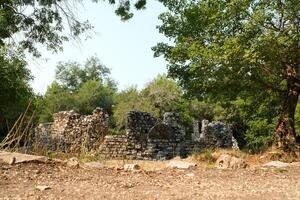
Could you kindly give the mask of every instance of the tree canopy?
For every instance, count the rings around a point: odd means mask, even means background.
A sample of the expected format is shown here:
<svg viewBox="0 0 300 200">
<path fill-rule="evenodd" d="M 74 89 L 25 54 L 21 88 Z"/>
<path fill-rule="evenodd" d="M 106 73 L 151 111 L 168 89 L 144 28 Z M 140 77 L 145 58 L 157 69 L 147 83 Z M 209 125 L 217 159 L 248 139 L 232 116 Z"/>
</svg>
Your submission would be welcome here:
<svg viewBox="0 0 300 200">
<path fill-rule="evenodd" d="M 55 78 L 59 82 L 65 87 L 71 90 L 78 90 L 82 84 L 88 81 L 89 80 L 93 80 L 98 81 L 103 84 L 114 84 L 112 80 L 110 79 L 109 74 L 110 76 L 110 71 L 107 67 L 102 64 L 98 58 L 93 56 L 87 59 L 83 66 L 80 63 L 72 61 L 66 62 L 59 62 L 56 68 Z"/>
<path fill-rule="evenodd" d="M 31 73 L 26 67 L 27 63 L 24 59 L 24 56 L 22 52 L 13 52 L 8 48 L 0 48 L 0 75 L 1 79 L 0 86 L 0 139 L 5 131 L 6 132 L 14 121 L 26 107 L 33 96 L 33 92 L 29 84 L 32 79 Z"/>
<path fill-rule="evenodd" d="M 177 84 L 175 81 L 168 78 L 164 75 L 159 75 L 151 81 L 140 91 L 133 87 L 128 88 L 115 95 L 114 117 L 116 124 L 117 128 L 121 129 L 125 128 L 126 117 L 126 113 L 132 110 L 148 112 L 157 118 L 161 118 L 164 112 L 179 111 L 179 105 L 182 100 L 183 91 Z"/>
<path fill-rule="evenodd" d="M 163 1 L 169 11 L 160 15 L 162 24 L 159 28 L 160 32 L 174 41 L 174 45 L 159 43 L 154 49 L 156 56 L 163 55 L 168 62 L 169 75 L 177 79 L 191 94 L 200 98 L 207 97 L 228 100 L 233 100 L 239 97 L 244 98 L 252 96 L 269 95 L 275 96 L 281 104 L 282 113 L 275 132 L 276 146 L 285 149 L 290 149 L 295 143 L 294 115 L 300 89 L 300 82 L 298 71 L 300 64 L 299 43 L 300 37 L 300 2 L 295 0 L 288 1 L 260 0 L 244 0 L 224 1 L 220 0 L 192 1 Z"/>
<path fill-rule="evenodd" d="M 79 35 L 93 28 L 91 24 L 87 21 L 80 21 L 74 11 L 75 9 L 82 0 L 71 0 L 69 1 L 53 0 L 2 0 L 0 3 L 0 46 L 10 43 L 14 43 L 23 49 L 27 49 L 36 56 L 40 55 L 36 45 L 41 44 L 50 50 L 57 51 L 62 49 L 62 45 L 64 41 L 67 41 L 72 38 L 77 40 Z M 123 20 L 129 20 L 133 15 L 131 11 L 133 7 L 137 9 L 144 9 L 147 0 L 138 0 L 133 4 L 131 0 L 120 1 L 110 0 L 105 0 L 110 4 L 118 4 L 115 13 Z M 90 0 L 93 2 L 103 2 L 103 0 Z"/>
<path fill-rule="evenodd" d="M 107 67 L 100 63 L 99 59 L 96 57 L 92 57 L 87 59 L 83 65 L 74 61 L 66 62 L 61 62 L 57 65 L 56 72 L 56 79 L 48 88 L 44 96 L 38 101 L 39 115 L 39 121 L 44 122 L 51 121 L 53 113 L 64 110 L 74 110 L 83 114 L 89 114 L 97 107 L 101 107 L 110 114 L 112 114 L 113 96 L 117 89 L 114 81 L 109 76 L 111 71 Z"/>
</svg>

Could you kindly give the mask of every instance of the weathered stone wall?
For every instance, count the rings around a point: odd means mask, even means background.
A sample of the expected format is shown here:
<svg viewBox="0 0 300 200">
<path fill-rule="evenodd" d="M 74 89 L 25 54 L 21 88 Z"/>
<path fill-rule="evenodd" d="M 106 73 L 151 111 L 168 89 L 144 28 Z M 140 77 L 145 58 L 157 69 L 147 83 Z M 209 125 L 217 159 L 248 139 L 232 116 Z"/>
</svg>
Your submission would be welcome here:
<svg viewBox="0 0 300 200">
<path fill-rule="evenodd" d="M 196 131 L 192 136 L 192 140 L 185 140 L 185 130 L 180 120 L 178 113 L 173 113 L 171 112 L 165 113 L 162 122 L 159 122 L 148 113 L 142 112 L 129 112 L 127 118 L 126 135 L 120 136 L 106 136 L 100 147 L 100 157 L 104 159 L 132 159 L 155 160 L 163 160 L 172 158 L 176 156 L 184 157 L 190 154 L 194 151 L 200 151 L 206 148 L 227 147 L 233 147 L 233 139 L 231 129 L 224 123 L 219 121 L 210 123 L 206 120 L 203 120 L 201 125 L 199 122 L 193 124 Z"/>
<path fill-rule="evenodd" d="M 55 113 L 53 117 L 54 119 L 53 123 L 40 124 L 35 130 L 35 135 L 37 144 L 39 144 L 43 147 L 51 151 L 57 151 L 71 152 L 75 153 L 83 150 L 88 151 L 94 150 L 98 149 L 99 145 L 103 141 L 104 137 L 108 132 L 108 115 L 100 108 L 96 108 L 91 115 L 81 115 L 73 111 L 64 111 L 57 113 Z"/>
<path fill-rule="evenodd" d="M 203 145 L 207 148 L 230 148 L 237 144 L 235 139 L 233 137 L 232 131 L 229 125 L 225 123 L 220 121 L 216 121 L 210 122 L 207 120 L 202 120 L 201 124 L 197 121 L 196 120 L 193 124 L 194 132 L 192 135 L 192 140 L 197 144 L 201 143 Z M 201 132 L 198 131 L 201 130 Z"/>
<path fill-rule="evenodd" d="M 56 149 L 56 142 L 54 142 L 54 138 L 50 133 L 52 125 L 52 123 L 42 123 L 44 124 L 39 124 L 35 129 L 35 140 L 37 145 L 39 145 L 44 148 L 50 151 L 55 151 Z"/>
<path fill-rule="evenodd" d="M 143 112 L 132 111 L 127 114 L 126 129 L 126 134 L 128 138 L 129 141 L 135 142 L 135 141 L 143 148 L 146 146 L 147 134 L 152 127 L 157 123 L 157 121 L 150 113 L 144 112 Z"/>
<path fill-rule="evenodd" d="M 130 154 L 130 153 L 127 148 L 131 145 L 128 142 L 127 136 L 123 135 L 107 135 L 101 145 L 100 150 L 100 157 L 103 159 L 126 159 Z"/>
<path fill-rule="evenodd" d="M 200 123 L 195 121 L 194 125 L 194 132 L 192 135 L 192 140 L 187 140 L 185 130 L 182 124 L 178 113 L 169 112 L 165 113 L 162 121 L 155 119 L 151 114 L 144 112 L 131 111 L 127 114 L 126 129 L 126 134 L 117 136 L 107 135 L 108 131 L 108 116 L 100 109 L 96 109 L 92 115 L 83 116 L 73 111 L 64 111 L 54 114 L 54 123 L 40 124 L 36 129 L 36 141 L 42 146 L 50 151 L 79 152 L 83 150 L 88 151 L 99 150 L 100 157 L 104 159 L 132 159 L 155 160 L 163 160 L 172 158 L 176 156 L 184 157 L 190 154 L 194 151 L 200 151 L 206 148 L 227 147 L 238 147 L 232 135 L 232 132 L 228 125 L 222 122 L 211 122 L 204 120 Z"/>
<path fill-rule="evenodd" d="M 118 158 L 125 159 L 147 159 L 151 160 L 156 159 L 168 159 L 181 154 L 180 142 L 184 139 L 185 133 L 184 129 L 180 121 L 179 115 L 175 113 L 165 113 L 163 121 L 159 122 L 152 116 L 149 113 L 132 111 L 128 113 L 127 117 L 126 132 L 126 136 L 106 136 L 100 148 L 100 154 L 101 158 L 110 159 L 114 159 Z"/>
</svg>

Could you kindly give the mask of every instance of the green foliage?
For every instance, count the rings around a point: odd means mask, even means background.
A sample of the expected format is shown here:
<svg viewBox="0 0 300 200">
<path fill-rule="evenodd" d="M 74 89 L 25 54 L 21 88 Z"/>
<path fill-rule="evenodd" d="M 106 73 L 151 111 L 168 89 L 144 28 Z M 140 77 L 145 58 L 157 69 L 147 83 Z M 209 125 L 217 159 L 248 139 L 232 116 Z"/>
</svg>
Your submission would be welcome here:
<svg viewBox="0 0 300 200">
<path fill-rule="evenodd" d="M 147 84 L 145 88 L 141 91 L 141 95 L 148 99 L 154 107 L 158 108 L 160 110 L 160 114 L 162 114 L 165 112 L 172 111 L 176 111 L 179 104 L 182 98 L 183 92 L 182 90 L 175 81 L 170 79 L 165 75 L 159 75 Z"/>
<path fill-rule="evenodd" d="M 200 101 L 196 99 L 192 99 L 190 102 L 190 109 L 189 107 L 190 114 L 194 119 L 201 120 L 206 119 L 212 121 L 215 115 L 215 105 L 212 103 L 207 103 L 203 101 Z"/>
<path fill-rule="evenodd" d="M 110 114 L 112 113 L 112 111 L 113 95 L 115 91 L 111 88 L 102 84 L 98 81 L 94 80 L 90 80 L 84 83 L 83 83 L 74 97 L 76 106 L 75 110 L 83 114 L 90 114 L 92 110 L 96 108 L 96 107 L 100 107 Z"/>
<path fill-rule="evenodd" d="M 74 11 L 79 3 L 84 2 L 83 0 L 72 0 L 68 1 L 56 0 L 17 0 L 19 1 L 11 0 L 0 0 L 0 46 L 9 43 L 9 38 L 20 39 L 12 41 L 19 41 L 13 45 L 15 45 L 28 50 L 36 56 L 40 56 L 40 52 L 38 50 L 36 44 L 42 44 L 50 50 L 57 51 L 62 50 L 63 42 L 72 39 L 78 39 L 78 36 L 92 29 L 92 25 L 87 21 L 80 21 Z M 115 12 L 123 20 L 128 20 L 133 16 L 131 2 L 130 0 L 125 1 L 121 0 L 118 3 L 114 0 L 108 0 L 108 4 L 118 4 Z M 139 0 L 135 2 L 134 6 L 137 10 L 144 9 L 146 4 L 146 0 Z M 103 2 L 103 0 L 92 0 L 92 2 Z M 22 37 L 14 37 L 18 34 L 22 34 Z"/>
<path fill-rule="evenodd" d="M 209 0 L 211 1 L 191 1 L 180 7 L 174 6 L 174 2 L 164 1 L 166 6 L 169 8 L 169 12 L 161 14 L 162 25 L 159 27 L 159 31 L 175 41 L 175 45 L 163 44 L 159 44 L 154 48 L 156 56 L 163 55 L 169 63 L 169 75 L 178 79 L 181 84 L 194 96 L 201 97 L 208 96 L 219 99 L 234 99 L 238 97 L 255 95 L 258 90 L 280 92 L 284 91 L 285 87 L 282 62 L 289 59 L 289 55 L 293 54 L 292 50 L 292 46 L 298 42 L 296 34 L 287 35 L 273 29 L 270 25 L 276 23 L 277 17 L 281 11 L 281 7 L 272 1 L 268 3 L 261 1 L 252 1 L 246 0 L 227 3 L 220 1 Z M 293 24 L 287 22 L 285 29 L 296 30 Z M 286 13 L 285 20 L 290 21 L 289 17 L 295 17 L 293 13 Z M 298 2 L 295 7 L 299 6 Z"/>
<path fill-rule="evenodd" d="M 159 117 L 159 109 L 154 106 L 153 105 L 150 101 L 150 100 L 142 96 L 140 92 L 134 87 L 131 87 L 119 93 L 115 96 L 115 103 L 113 115 L 115 122 L 116 120 L 116 125 L 119 130 L 124 130 L 126 123 L 126 114 L 130 111 L 140 111 L 152 113 L 151 114 L 156 117 Z"/>
<path fill-rule="evenodd" d="M 40 43 L 44 45 L 49 49 L 55 51 L 61 50 L 63 42 L 69 40 L 67 39 L 77 37 L 82 33 L 92 28 L 92 26 L 87 22 L 80 22 L 75 16 L 73 12 L 72 3 L 67 1 L 53 0 L 52 1 L 46 0 L 35 1 L 35 0 L 26 0 L 17 1 L 5 0 L 0 2 L 0 43 L 5 44 L 8 38 L 14 37 L 15 34 L 21 34 L 24 36 L 18 43 L 21 47 L 27 49 L 36 56 L 40 56 L 35 43 Z M 67 28 L 63 24 L 68 24 Z"/>
<path fill-rule="evenodd" d="M 190 137 L 193 130 L 193 126 L 192 125 L 194 120 L 198 120 L 200 121 L 204 119 L 212 120 L 214 116 L 214 104 L 210 103 L 207 103 L 203 101 L 200 101 L 196 99 L 188 99 L 183 97 L 181 97 L 180 102 L 175 105 L 177 105 L 176 109 L 180 114 L 180 116 L 184 126 L 185 126 L 187 135 L 185 135 L 189 138 Z"/>
<path fill-rule="evenodd" d="M 274 133 L 279 114 L 280 114 L 280 98 L 275 96 L 270 93 L 269 96 L 265 96 L 265 94 L 257 95 L 256 98 L 250 97 L 243 99 L 239 98 L 234 101 L 228 102 L 223 106 L 222 116 L 223 114 L 224 118 L 222 119 L 233 124 L 234 131 L 234 135 L 238 142 L 241 148 L 245 147 L 251 152 L 255 153 L 264 150 L 272 144 L 272 134 Z"/>
<path fill-rule="evenodd" d="M 297 135 L 300 135 L 300 104 L 298 103 L 296 108 L 295 117 L 295 127 Z"/>
<path fill-rule="evenodd" d="M 270 130 L 275 130 L 275 122 L 284 107 L 290 108 L 287 112 L 289 120 L 293 121 L 293 114 L 294 110 L 284 104 L 287 92 L 295 88 L 299 91 L 300 78 L 298 74 L 300 56 L 299 55 L 299 26 L 300 2 L 295 0 L 289 1 L 258 0 L 220 1 L 213 0 L 201 1 L 176 1 L 161 0 L 169 10 L 159 16 L 162 23 L 159 27 L 159 31 L 174 42 L 173 44 L 159 43 L 153 48 L 156 56 L 163 56 L 168 62 L 168 71 L 170 76 L 177 79 L 190 96 L 215 102 L 221 106 L 218 110 L 220 119 L 237 120 L 248 128 L 246 140 L 250 149 L 258 150 L 257 146 L 269 143 Z M 257 122 L 263 120 L 263 124 Z"/>
<path fill-rule="evenodd" d="M 74 109 L 75 107 L 75 100 L 70 92 L 55 81 L 48 87 L 48 88 L 44 96 L 37 101 L 38 111 L 39 115 L 38 116 L 38 121 L 41 122 L 47 122 L 52 121 L 52 114 L 59 111 L 70 110 Z"/>
<path fill-rule="evenodd" d="M 59 63 L 56 72 L 56 80 L 48 88 L 44 96 L 37 101 L 38 109 L 39 113 L 38 117 L 40 122 L 47 122 L 52 120 L 53 113 L 65 110 L 73 110 L 82 114 L 89 114 L 97 107 L 101 107 L 110 114 L 112 114 L 113 96 L 116 91 L 116 84 L 109 77 L 110 70 L 101 64 L 98 58 L 92 57 L 87 60 L 83 66 L 75 62 Z"/>
<path fill-rule="evenodd" d="M 182 96 L 183 92 L 181 88 L 177 84 L 175 81 L 168 78 L 164 75 L 159 75 L 146 85 L 146 87 L 141 91 L 138 91 L 134 86 L 123 91 L 116 95 L 115 99 L 114 116 L 116 123 L 117 128 L 121 130 L 125 128 L 126 118 L 126 113 L 132 110 L 148 112 L 157 118 L 161 118 L 164 113 L 170 111 L 180 111 L 180 105 L 182 101 Z"/>
<path fill-rule="evenodd" d="M 213 155 L 213 150 L 211 149 L 207 149 L 201 152 L 193 152 L 193 155 L 194 159 L 198 160 L 196 161 L 211 163 L 211 164 L 215 162 L 216 160 Z"/>
<path fill-rule="evenodd" d="M 132 0 L 119 0 L 119 2 L 115 11 L 116 14 L 121 17 L 122 20 L 124 21 L 128 20 L 133 17 L 134 14 L 133 14 L 131 10 L 132 8 Z M 134 8 L 138 10 L 143 9 L 145 9 L 146 4 L 146 0 L 136 0 L 134 4 Z M 111 4 L 116 4 L 116 1 L 114 0 L 109 0 L 107 1 Z M 92 0 L 95 2 L 99 2 L 99 0 Z"/>
<path fill-rule="evenodd" d="M 24 112 L 30 100 L 34 98 L 34 95 L 31 88 L 29 84 L 32 78 L 30 71 L 26 67 L 27 64 L 24 60 L 24 55 L 19 52 L 11 52 L 8 48 L 4 47 L 0 47 L 0 80 L 1 78 L 0 87 L 0 137 L 6 132 L 7 126 L 10 126 L 14 122 L 21 112 Z"/>
<path fill-rule="evenodd" d="M 100 63 L 100 60 L 96 57 L 89 57 L 86 62 L 82 65 L 80 63 L 72 61 L 68 62 L 60 62 L 56 67 L 56 73 L 55 77 L 58 82 L 64 87 L 70 90 L 75 91 L 79 89 L 83 83 L 87 82 L 89 80 L 93 80 L 98 81 L 103 84 L 110 84 L 114 82 L 109 78 L 110 71 L 107 67 Z"/>
<path fill-rule="evenodd" d="M 258 119 L 256 120 L 252 120 L 248 122 L 249 129 L 247 131 L 245 137 L 246 142 L 247 140 L 247 145 L 246 145 L 250 152 L 255 153 L 260 152 L 266 149 L 272 144 L 273 140 L 273 136 L 275 124 L 273 123 L 270 124 L 266 119 Z"/>
</svg>

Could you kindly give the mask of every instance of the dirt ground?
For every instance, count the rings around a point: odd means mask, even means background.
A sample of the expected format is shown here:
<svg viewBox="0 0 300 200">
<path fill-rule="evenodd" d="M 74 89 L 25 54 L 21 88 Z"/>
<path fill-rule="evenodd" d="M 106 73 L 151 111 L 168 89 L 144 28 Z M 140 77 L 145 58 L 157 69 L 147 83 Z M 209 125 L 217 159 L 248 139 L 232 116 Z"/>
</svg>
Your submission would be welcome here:
<svg viewBox="0 0 300 200">
<path fill-rule="evenodd" d="M 300 199 L 300 166 L 296 165 L 283 169 L 273 169 L 253 168 L 234 170 L 222 170 L 205 168 L 200 166 L 193 169 L 183 170 L 165 168 L 125 172 L 125 171 L 116 167 L 104 167 L 100 169 L 72 168 L 66 166 L 62 164 L 52 163 L 26 163 L 11 165 L 0 163 L 0 199 L 86 199 L 126 199 L 130 200 L 167 199 L 249 199 Z M 36 189 L 36 186 L 49 186 L 49 188 L 43 191 Z"/>
</svg>

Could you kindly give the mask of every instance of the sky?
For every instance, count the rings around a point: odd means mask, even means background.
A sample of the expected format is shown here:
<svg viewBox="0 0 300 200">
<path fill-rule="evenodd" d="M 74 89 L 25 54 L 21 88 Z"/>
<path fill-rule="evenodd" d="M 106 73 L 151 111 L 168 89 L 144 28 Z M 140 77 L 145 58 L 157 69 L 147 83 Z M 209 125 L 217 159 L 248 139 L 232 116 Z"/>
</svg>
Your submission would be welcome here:
<svg viewBox="0 0 300 200">
<path fill-rule="evenodd" d="M 140 89 L 159 74 L 167 73 L 166 64 L 163 58 L 154 58 L 151 48 L 159 42 L 169 42 L 166 38 L 158 32 L 156 26 L 160 24 L 157 16 L 166 10 L 160 3 L 153 1 L 148 1 L 147 10 L 137 11 L 132 19 L 126 22 L 122 22 L 119 17 L 115 15 L 114 11 L 115 7 L 102 2 L 98 3 L 93 3 L 87 0 L 83 5 L 78 8 L 77 13 L 79 18 L 83 20 L 89 20 L 94 27 L 92 38 L 87 40 L 84 37 L 80 43 L 74 42 L 67 42 L 63 44 L 64 51 L 54 54 L 43 49 L 40 49 L 42 53 L 42 58 L 29 58 L 29 67 L 32 73 L 35 78 L 31 84 L 35 92 L 42 94 L 47 90 L 47 86 L 54 80 L 56 64 L 60 61 L 76 61 L 82 63 L 88 58 L 92 56 L 97 56 L 105 66 L 111 69 L 111 76 L 118 84 L 119 90 L 135 85 Z"/>
</svg>

